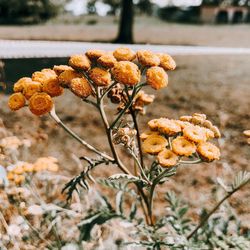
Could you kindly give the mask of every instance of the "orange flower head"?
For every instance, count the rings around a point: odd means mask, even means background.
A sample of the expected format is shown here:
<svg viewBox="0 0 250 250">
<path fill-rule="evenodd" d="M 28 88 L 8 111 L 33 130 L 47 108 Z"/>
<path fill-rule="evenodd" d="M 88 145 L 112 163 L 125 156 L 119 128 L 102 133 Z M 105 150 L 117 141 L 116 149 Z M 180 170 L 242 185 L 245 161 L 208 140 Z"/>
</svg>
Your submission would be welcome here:
<svg viewBox="0 0 250 250">
<path fill-rule="evenodd" d="M 207 140 L 207 136 L 205 131 L 200 126 L 196 126 L 192 125 L 194 126 L 188 126 L 183 129 L 183 134 L 185 138 L 196 143 L 205 142 Z"/>
<path fill-rule="evenodd" d="M 53 69 L 54 71 L 58 76 L 63 72 L 67 70 L 73 70 L 73 68 L 67 65 L 54 65 Z"/>
<path fill-rule="evenodd" d="M 90 69 L 91 65 L 91 63 L 87 56 L 83 54 L 78 54 L 80 55 L 74 55 L 70 57 L 69 61 L 69 65 L 73 68 L 79 70 L 88 71 Z"/>
<path fill-rule="evenodd" d="M 139 61 L 143 66 L 147 66 L 149 67 L 154 66 L 158 66 L 160 64 L 160 60 L 158 56 L 152 52 L 148 50 L 139 50 L 137 53 L 137 57 Z"/>
<path fill-rule="evenodd" d="M 144 153 L 153 154 L 157 154 L 161 151 L 168 145 L 168 141 L 163 137 L 159 135 L 151 135 L 147 137 L 148 138 L 144 140 L 142 144 L 142 148 Z"/>
<path fill-rule="evenodd" d="M 9 98 L 8 103 L 9 108 L 14 111 L 18 110 L 25 106 L 25 102 L 26 102 L 24 95 L 21 93 L 16 93 L 12 94 Z"/>
<path fill-rule="evenodd" d="M 90 95 L 92 94 L 92 89 L 87 79 L 83 77 L 81 78 L 76 78 L 72 79 L 70 86 L 71 91 L 76 95 L 81 98 L 86 98 Z"/>
<path fill-rule="evenodd" d="M 172 144 L 173 152 L 178 155 L 183 156 L 191 156 L 194 152 L 195 154 L 196 149 L 196 145 L 192 142 L 188 141 L 188 140 L 181 136 L 180 136 L 176 138 L 172 141 Z"/>
<path fill-rule="evenodd" d="M 160 66 L 165 70 L 174 70 L 176 67 L 176 63 L 172 57 L 170 55 L 161 53 L 159 54 L 157 54 L 160 59 Z"/>
<path fill-rule="evenodd" d="M 28 83 L 32 81 L 32 79 L 28 77 L 24 77 L 20 79 L 14 84 L 14 89 L 13 87 L 14 92 L 22 92 L 26 83 Z"/>
<path fill-rule="evenodd" d="M 157 90 L 166 87 L 168 84 L 168 76 L 166 72 L 160 67 L 155 66 L 150 68 L 149 68 L 146 73 L 147 84 L 148 84 L 153 88 Z"/>
<path fill-rule="evenodd" d="M 32 97 L 31 96 L 38 92 L 41 92 L 42 88 L 42 84 L 39 82 L 33 81 L 29 81 L 31 82 L 27 82 L 24 86 L 23 93 L 26 99 L 28 100 Z"/>
<path fill-rule="evenodd" d="M 141 76 L 140 70 L 139 69 L 137 65 L 131 62 L 125 61 L 119 61 L 121 62 L 117 62 L 113 68 L 112 71 L 113 76 L 117 82 L 122 83 L 122 84 L 131 86 L 135 85 L 140 82 Z"/>
<path fill-rule="evenodd" d="M 213 144 L 209 142 L 202 142 L 198 145 L 197 150 L 197 152 L 204 161 L 209 162 L 213 161 L 214 160 L 219 160 L 220 156 L 220 151 L 218 147 L 217 147 Z"/>
<path fill-rule="evenodd" d="M 69 87 L 71 83 L 72 79 L 77 78 L 81 78 L 82 76 L 82 74 L 72 69 L 73 70 L 66 70 L 61 73 L 58 78 L 59 80 L 59 82 L 62 87 Z"/>
<path fill-rule="evenodd" d="M 102 50 L 94 49 L 90 49 L 92 50 L 88 50 L 86 53 L 86 56 L 91 60 L 96 60 L 100 57 L 104 55 L 106 52 Z"/>
<path fill-rule="evenodd" d="M 162 133 L 168 136 L 173 136 L 177 134 L 182 131 L 181 126 L 174 120 L 172 120 L 165 118 L 161 119 L 160 119 L 158 123 L 158 130 Z"/>
<path fill-rule="evenodd" d="M 48 94 L 52 97 L 59 96 L 63 94 L 64 89 L 60 86 L 59 79 L 57 78 L 53 78 L 45 82 L 42 86 L 42 91 Z"/>
<path fill-rule="evenodd" d="M 29 108 L 32 113 L 38 116 L 43 115 L 51 111 L 53 107 L 53 103 L 52 99 L 47 93 L 41 92 L 42 93 L 37 93 L 32 96 L 29 101 Z"/>
<path fill-rule="evenodd" d="M 165 149 L 163 150 L 158 154 L 157 159 L 160 165 L 165 168 L 166 167 L 172 167 L 176 165 L 178 161 L 178 157 L 175 153 L 168 149 Z"/>
<path fill-rule="evenodd" d="M 117 61 L 133 61 L 136 57 L 136 53 L 132 50 L 130 48 L 126 48 L 122 47 L 123 48 L 117 48 L 113 53 L 113 54 Z"/>
<path fill-rule="evenodd" d="M 97 63 L 106 68 L 112 68 L 115 64 L 117 61 L 113 55 L 112 53 L 105 53 L 105 54 L 98 58 Z"/>
<path fill-rule="evenodd" d="M 96 67 L 92 69 L 91 68 L 89 75 L 90 79 L 98 86 L 108 86 L 111 82 L 111 74 L 106 70 Z"/>
</svg>

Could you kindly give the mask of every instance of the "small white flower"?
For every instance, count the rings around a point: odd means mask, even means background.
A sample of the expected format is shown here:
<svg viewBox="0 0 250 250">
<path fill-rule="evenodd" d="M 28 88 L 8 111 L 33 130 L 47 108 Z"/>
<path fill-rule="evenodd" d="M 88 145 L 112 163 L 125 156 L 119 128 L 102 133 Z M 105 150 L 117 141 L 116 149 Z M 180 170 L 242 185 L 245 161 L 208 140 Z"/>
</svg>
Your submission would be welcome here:
<svg viewBox="0 0 250 250">
<path fill-rule="evenodd" d="M 34 215 L 42 215 L 44 212 L 41 206 L 37 205 L 30 205 L 32 206 L 28 207 L 28 213 Z"/>
</svg>

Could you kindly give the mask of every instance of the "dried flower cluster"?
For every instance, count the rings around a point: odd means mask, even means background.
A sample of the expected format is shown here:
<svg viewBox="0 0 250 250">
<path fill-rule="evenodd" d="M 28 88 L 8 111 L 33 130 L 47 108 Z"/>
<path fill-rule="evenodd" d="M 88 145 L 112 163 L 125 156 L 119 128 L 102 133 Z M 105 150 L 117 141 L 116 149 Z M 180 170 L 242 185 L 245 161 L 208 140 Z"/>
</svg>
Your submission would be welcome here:
<svg viewBox="0 0 250 250">
<path fill-rule="evenodd" d="M 92 95 L 96 96 L 97 87 L 108 88 L 112 83 L 114 88 L 111 88 L 109 96 L 112 102 L 120 104 L 118 110 L 124 109 L 125 100 L 127 97 L 121 85 L 129 87 L 132 87 L 141 83 L 143 72 L 146 71 L 146 83 L 156 90 L 168 86 L 168 79 L 167 70 L 174 70 L 176 65 L 172 57 L 167 54 L 156 54 L 150 51 L 145 50 L 141 50 L 136 53 L 132 50 L 128 48 L 119 48 L 112 52 L 107 52 L 100 50 L 90 50 L 83 54 L 74 55 L 70 57 L 68 65 L 57 65 L 50 69 L 45 69 L 33 73 L 31 77 L 24 77 L 17 81 L 14 86 L 14 92 L 9 99 L 9 106 L 11 110 L 18 110 L 25 106 L 27 101 L 31 112 L 36 115 L 43 115 L 52 110 L 53 104 L 52 98 L 63 94 L 63 88 L 68 88 L 78 97 L 85 99 Z M 141 91 L 137 93 L 137 97 L 132 107 L 137 111 L 144 113 L 144 107 L 152 102 L 154 97 Z"/>
<path fill-rule="evenodd" d="M 215 145 L 207 141 L 211 139 L 220 137 L 219 129 L 208 120 L 206 120 L 206 115 L 196 113 L 192 116 L 182 116 L 179 120 L 175 120 L 166 118 L 153 119 L 147 123 L 151 131 L 144 132 L 141 136 L 143 142 L 142 147 L 144 152 L 153 155 L 157 155 L 157 160 L 162 167 L 171 167 L 177 165 L 180 161 L 182 157 L 198 157 L 202 160 L 208 162 L 220 159 L 220 151 Z"/>
</svg>

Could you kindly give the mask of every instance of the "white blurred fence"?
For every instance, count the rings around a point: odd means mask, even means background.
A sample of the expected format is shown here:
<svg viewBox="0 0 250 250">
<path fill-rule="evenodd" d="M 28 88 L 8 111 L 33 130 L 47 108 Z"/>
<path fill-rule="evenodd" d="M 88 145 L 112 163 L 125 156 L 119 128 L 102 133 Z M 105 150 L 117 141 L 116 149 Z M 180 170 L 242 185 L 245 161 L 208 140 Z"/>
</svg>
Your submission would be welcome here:
<svg viewBox="0 0 250 250">
<path fill-rule="evenodd" d="M 120 47 L 125 45 L 102 43 L 96 43 L 74 42 L 45 41 L 28 41 L 20 40 L 16 41 L 12 40 L 0 40 L 0 59 L 28 58 L 64 58 L 76 53 L 82 53 L 87 50 L 93 48 L 108 50 L 112 50 L 116 47 Z M 166 52 L 172 55 L 235 55 L 239 54 L 244 55 L 250 55 L 250 48 L 236 48 L 214 47 L 192 46 L 179 46 L 157 45 L 143 45 L 137 44 L 135 45 L 126 45 L 135 50 L 143 48 L 151 50 L 155 52 Z"/>
</svg>

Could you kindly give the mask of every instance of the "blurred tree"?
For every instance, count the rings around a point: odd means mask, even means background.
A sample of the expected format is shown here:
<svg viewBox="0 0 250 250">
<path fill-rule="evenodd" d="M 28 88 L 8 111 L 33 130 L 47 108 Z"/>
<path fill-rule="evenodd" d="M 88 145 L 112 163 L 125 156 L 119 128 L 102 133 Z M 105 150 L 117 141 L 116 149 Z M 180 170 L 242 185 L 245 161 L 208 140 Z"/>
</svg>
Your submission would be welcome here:
<svg viewBox="0 0 250 250">
<path fill-rule="evenodd" d="M 37 23 L 48 19 L 57 15 L 64 4 L 68 0 L 57 0 L 59 1 L 51 0 L 0 0 L 0 23 Z"/>
<path fill-rule="evenodd" d="M 137 4 L 138 9 L 142 12 L 147 14 L 150 15 L 152 14 L 152 4 L 150 0 L 139 0 Z"/>
<path fill-rule="evenodd" d="M 119 43 L 133 43 L 133 20 L 134 14 L 133 7 L 133 0 L 122 0 L 121 5 L 121 13 L 119 26 L 119 30 L 118 35 L 114 42 Z"/>
<path fill-rule="evenodd" d="M 103 0 L 103 2 L 109 5 L 110 5 L 111 9 L 109 13 L 110 14 L 112 15 L 116 15 L 120 7 L 121 1 L 119 0 Z"/>
<path fill-rule="evenodd" d="M 89 2 L 88 0 L 87 7 L 88 14 L 92 14 L 90 15 L 95 14 L 96 14 L 96 10 L 97 12 L 96 8 L 95 3 L 96 5 L 97 0 L 90 0 Z"/>
</svg>

